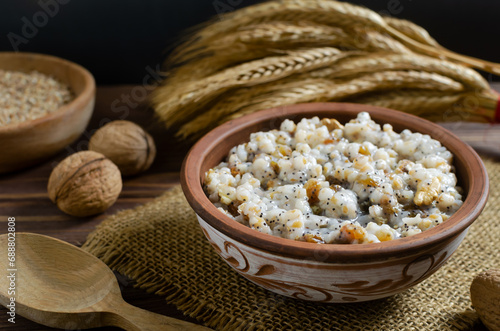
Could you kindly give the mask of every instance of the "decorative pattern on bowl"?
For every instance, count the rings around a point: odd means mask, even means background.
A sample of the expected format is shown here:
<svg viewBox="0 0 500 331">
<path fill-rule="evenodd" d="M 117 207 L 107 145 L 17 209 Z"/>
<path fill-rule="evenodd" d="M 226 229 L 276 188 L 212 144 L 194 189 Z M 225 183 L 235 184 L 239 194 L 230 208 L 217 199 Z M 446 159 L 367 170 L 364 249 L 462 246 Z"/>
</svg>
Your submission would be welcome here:
<svg viewBox="0 0 500 331">
<path fill-rule="evenodd" d="M 218 231 L 197 215 L 202 230 L 209 242 L 218 254 L 235 270 L 250 281 L 271 291 L 286 296 L 310 301 L 325 302 L 359 302 L 377 299 L 393 295 L 415 285 L 434 273 L 452 254 L 466 235 L 466 230 L 445 244 L 421 254 L 383 261 L 369 263 L 369 268 L 358 263 L 333 263 L 294 259 L 282 256 L 277 256 L 244 244 L 239 243 Z"/>
</svg>

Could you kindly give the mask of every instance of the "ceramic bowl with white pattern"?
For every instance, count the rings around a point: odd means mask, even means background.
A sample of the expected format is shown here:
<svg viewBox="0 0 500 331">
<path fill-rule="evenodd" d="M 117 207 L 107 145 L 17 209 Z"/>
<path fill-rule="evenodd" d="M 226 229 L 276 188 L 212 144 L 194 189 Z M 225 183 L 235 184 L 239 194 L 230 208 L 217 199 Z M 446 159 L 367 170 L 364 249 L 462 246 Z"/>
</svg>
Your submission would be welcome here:
<svg viewBox="0 0 500 331">
<path fill-rule="evenodd" d="M 256 284 L 276 293 L 304 300 L 323 302 L 361 302 L 390 296 L 410 288 L 430 276 L 443 265 L 459 246 L 466 234 L 469 227 L 479 215 L 486 204 L 489 188 L 487 173 L 479 156 L 466 144 L 453 134 L 438 125 L 418 117 L 398 111 L 365 105 L 341 103 L 309 103 L 276 108 L 257 112 L 228 122 L 211 131 L 196 143 L 185 158 L 181 174 L 182 187 L 188 201 L 198 216 L 199 223 L 207 239 L 218 254 L 235 270 L 243 276 Z M 251 133 L 279 128 L 281 121 L 287 118 L 295 121 L 316 116 L 323 118 L 334 118 L 344 123 L 355 117 L 361 111 L 367 111 L 375 122 L 391 124 L 397 133 L 405 129 L 426 134 L 439 141 L 453 154 L 458 183 L 464 190 L 464 203 L 456 213 L 440 225 L 416 235 L 385 242 L 359 245 L 321 244 L 295 241 L 258 232 L 237 222 L 218 210 L 206 196 L 202 186 L 205 172 L 218 164 L 225 158 L 232 147 L 248 140 Z"/>
</svg>

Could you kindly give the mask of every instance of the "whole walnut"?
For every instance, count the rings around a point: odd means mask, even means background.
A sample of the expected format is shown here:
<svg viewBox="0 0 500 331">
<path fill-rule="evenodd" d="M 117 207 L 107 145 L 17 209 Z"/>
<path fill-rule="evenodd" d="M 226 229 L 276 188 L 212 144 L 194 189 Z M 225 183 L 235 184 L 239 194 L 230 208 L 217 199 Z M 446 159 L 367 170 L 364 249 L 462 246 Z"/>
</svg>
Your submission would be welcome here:
<svg viewBox="0 0 500 331">
<path fill-rule="evenodd" d="M 491 269 L 484 271 L 475 276 L 471 285 L 470 290 L 471 302 L 485 326 L 491 331 L 500 331 L 500 269 Z"/>
<path fill-rule="evenodd" d="M 71 155 L 58 164 L 53 170 L 49 178 L 48 185 L 48 191 L 49 197 L 58 207 L 62 211 L 73 216 L 84 217 L 104 212 L 108 208 L 115 203 L 122 189 L 122 184 L 121 173 L 115 164 L 103 155 L 99 153 L 91 151 L 83 151 Z"/>
<path fill-rule="evenodd" d="M 107 157 L 117 165 L 123 175 L 135 175 L 148 169 L 154 160 L 156 153 L 156 149 L 153 138 L 138 125 L 132 122 L 123 120 L 119 120 L 110 122 L 95 132 L 91 138 L 89 144 L 89 150 L 95 151 L 101 153 Z"/>
</svg>

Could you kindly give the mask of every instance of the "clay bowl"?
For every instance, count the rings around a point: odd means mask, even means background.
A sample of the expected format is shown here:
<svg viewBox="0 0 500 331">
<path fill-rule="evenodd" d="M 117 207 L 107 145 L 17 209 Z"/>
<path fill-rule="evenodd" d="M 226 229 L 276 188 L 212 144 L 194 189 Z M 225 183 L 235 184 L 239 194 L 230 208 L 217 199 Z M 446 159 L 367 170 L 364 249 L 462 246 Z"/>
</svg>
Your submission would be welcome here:
<svg viewBox="0 0 500 331">
<path fill-rule="evenodd" d="M 52 56 L 31 53 L 9 52 L 0 52 L 0 69 L 25 72 L 30 72 L 34 70 L 53 77 L 69 85 L 74 95 L 74 99 L 54 112 L 43 117 L 16 124 L 0 126 L 0 173 L 8 172 L 22 169 L 40 162 L 55 154 L 74 141 L 82 134 L 88 124 L 93 111 L 95 99 L 95 82 L 93 77 L 86 69 L 72 62 Z"/>
<path fill-rule="evenodd" d="M 318 103 L 294 105 L 262 111 L 228 122 L 213 130 L 195 144 L 185 159 L 181 174 L 182 187 L 188 201 L 198 216 L 199 223 L 207 239 L 220 256 L 234 269 L 249 280 L 271 291 L 291 297 L 320 302 L 361 302 L 390 296 L 409 288 L 427 278 L 440 268 L 457 248 L 465 236 L 469 227 L 479 215 L 486 203 L 489 189 L 488 178 L 484 165 L 474 150 L 460 140 L 452 133 L 433 123 L 405 113 L 378 107 L 343 103 Z M 205 172 L 223 160 L 232 146 L 248 141 L 250 133 L 277 128 L 283 119 L 288 118 L 295 121 L 313 116 L 335 118 L 344 123 L 355 117 L 360 111 L 367 111 L 376 122 L 392 124 L 396 133 L 406 129 L 427 134 L 438 140 L 455 155 L 454 162 L 459 183 L 464 189 L 466 198 L 462 207 L 444 223 L 415 236 L 379 243 L 359 245 L 319 244 L 295 241 L 264 234 L 246 227 L 226 216 L 215 207 L 204 194 L 202 187 Z"/>
</svg>

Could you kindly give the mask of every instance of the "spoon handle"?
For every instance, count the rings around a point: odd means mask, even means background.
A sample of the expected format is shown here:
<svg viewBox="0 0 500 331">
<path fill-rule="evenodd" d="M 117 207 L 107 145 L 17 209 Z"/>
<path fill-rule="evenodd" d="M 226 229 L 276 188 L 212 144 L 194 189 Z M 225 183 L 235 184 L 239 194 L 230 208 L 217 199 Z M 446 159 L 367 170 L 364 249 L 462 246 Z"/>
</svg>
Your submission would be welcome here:
<svg viewBox="0 0 500 331">
<path fill-rule="evenodd" d="M 152 331 L 157 330 L 174 331 L 186 330 L 201 331 L 212 330 L 203 326 L 180 320 L 170 317 L 148 311 L 131 305 L 122 300 L 113 303 L 110 313 L 106 315 L 106 322 L 105 324 L 119 327 L 129 331 Z"/>
</svg>

